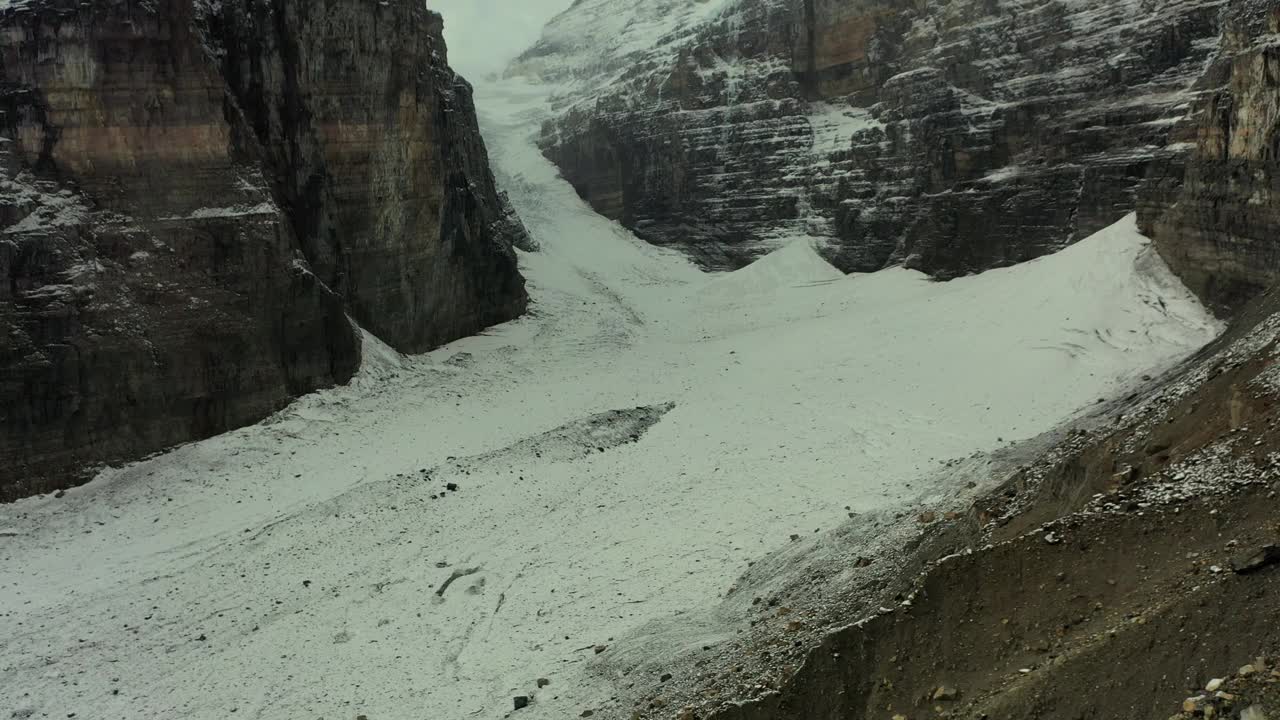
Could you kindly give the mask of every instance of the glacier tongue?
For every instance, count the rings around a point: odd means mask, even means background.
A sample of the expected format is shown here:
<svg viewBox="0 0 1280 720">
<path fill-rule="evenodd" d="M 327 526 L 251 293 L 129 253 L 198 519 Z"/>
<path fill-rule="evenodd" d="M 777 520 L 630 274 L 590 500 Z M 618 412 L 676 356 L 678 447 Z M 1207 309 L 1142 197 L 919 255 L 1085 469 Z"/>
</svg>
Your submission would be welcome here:
<svg viewBox="0 0 1280 720">
<path fill-rule="evenodd" d="M 545 88 L 510 80 L 476 89 L 483 125 L 499 177 L 543 251 L 520 256 L 536 305 L 528 317 L 417 358 L 384 353 L 351 386 L 304 397 L 268 422 L 105 473 L 61 499 L 39 498 L 0 508 L 5 552 L 0 558 L 1 685 L 22 690 L 6 699 L 41 713 L 224 720 L 233 709 L 248 716 L 503 717 L 514 695 L 533 695 L 529 716 L 561 718 L 594 708 L 606 718 L 612 683 L 599 674 L 622 660 L 678 650 L 669 639 L 631 639 L 650 621 L 715 606 L 752 561 L 800 536 L 839 526 L 848 512 L 894 512 L 955 491 L 932 474 L 943 462 L 1037 435 L 1141 374 L 1175 361 L 1213 337 L 1218 326 L 1162 269 L 1129 220 L 1042 261 L 943 284 L 909 269 L 843 277 L 815 254 L 811 238 L 799 236 L 753 267 L 729 274 L 703 274 L 679 254 L 650 246 L 588 208 L 537 149 L 529 132 L 548 113 Z M 697 638 L 729 637 L 735 626 L 723 616 Z"/>
</svg>

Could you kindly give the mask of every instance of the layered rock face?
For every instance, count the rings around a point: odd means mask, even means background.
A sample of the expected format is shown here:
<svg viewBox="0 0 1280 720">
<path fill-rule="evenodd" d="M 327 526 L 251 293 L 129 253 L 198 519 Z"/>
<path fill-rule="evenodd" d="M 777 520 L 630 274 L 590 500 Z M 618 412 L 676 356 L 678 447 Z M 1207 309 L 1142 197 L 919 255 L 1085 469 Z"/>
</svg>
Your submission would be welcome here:
<svg viewBox="0 0 1280 720">
<path fill-rule="evenodd" d="M 447 67 L 440 18 L 413 0 L 379 4 L 344 0 L 293 0 L 269 3 L 230 3 L 216 19 L 215 35 L 222 42 L 226 79 L 277 174 L 278 194 L 297 231 L 312 268 L 325 283 L 347 299 L 351 313 L 362 326 L 403 351 L 423 351 L 521 314 L 525 301 L 523 282 L 515 270 L 512 245 L 524 232 L 496 191 L 476 122 L 470 86 Z"/>
<path fill-rule="evenodd" d="M 0 278 L 0 500 L 71 484 L 88 463 L 119 461 L 256 421 L 302 393 L 349 380 L 360 363 L 360 335 L 348 312 L 401 350 L 418 351 L 520 314 L 526 301 L 510 244 L 524 232 L 495 191 L 465 84 L 445 66 L 439 19 L 416 2 L 329 2 L 320 6 L 242 1 L 223 3 L 32 0 L 0 5 Z"/>
<path fill-rule="evenodd" d="M 543 149 L 590 204 L 653 242 L 681 246 L 712 267 L 738 266 L 797 233 L 822 237 L 826 256 L 845 271 L 866 271 L 902 263 L 945 278 L 1026 260 L 1061 248 L 1132 211 L 1136 190 L 1151 169 L 1177 167 L 1186 148 L 1170 142 L 1170 130 L 1200 90 L 1194 84 L 1218 46 L 1220 2 L 1190 1 L 952 0 L 930 4 L 897 0 L 709 0 L 663 24 L 650 12 L 665 0 L 625 4 L 610 0 L 581 0 L 551 24 L 541 43 L 514 64 L 511 72 L 548 75 L 572 85 L 543 134 Z M 583 22 L 607 12 L 633 18 L 605 55 L 588 56 L 571 40 Z"/>
<path fill-rule="evenodd" d="M 1175 174 L 1151 185 L 1142 197 L 1138 220 L 1168 264 L 1201 299 L 1221 312 L 1230 313 L 1280 279 L 1280 140 L 1280 48 L 1274 39 L 1280 31 L 1280 6 L 1264 0 L 1235 1 L 1225 16 L 1222 53 L 1206 76 L 1206 84 L 1215 89 L 1198 106 L 1180 131 L 1191 150 L 1184 175 Z"/>
</svg>

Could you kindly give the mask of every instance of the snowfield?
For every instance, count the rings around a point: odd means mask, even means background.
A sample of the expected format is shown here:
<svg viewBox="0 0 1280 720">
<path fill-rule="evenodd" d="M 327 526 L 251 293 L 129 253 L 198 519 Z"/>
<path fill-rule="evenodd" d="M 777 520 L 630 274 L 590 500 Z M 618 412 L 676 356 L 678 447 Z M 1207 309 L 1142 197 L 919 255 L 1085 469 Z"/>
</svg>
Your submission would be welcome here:
<svg viewBox="0 0 1280 720">
<path fill-rule="evenodd" d="M 790 536 L 835 528 L 853 512 L 905 508 L 947 489 L 930 485 L 941 463 L 1038 435 L 1209 342 L 1220 327 L 1171 276 L 1129 218 L 1053 257 L 943 284 L 906 269 L 845 277 L 822 260 L 803 236 L 743 271 L 705 275 L 680 256 L 646 245 L 590 211 L 532 145 L 546 90 L 509 81 L 477 88 L 484 129 L 500 180 L 543 250 L 520 257 L 535 303 L 528 317 L 420 357 L 404 358 L 369 338 L 365 367 L 351 386 L 308 396 L 262 424 L 112 470 L 61 498 L 33 498 L 0 509 L 0 718 L 341 718 L 454 720 L 504 717 L 518 694 L 534 698 L 516 717 L 576 718 L 589 697 L 609 697 L 590 668 L 627 647 L 642 624 L 716 604 L 751 561 L 787 544 Z"/>
</svg>

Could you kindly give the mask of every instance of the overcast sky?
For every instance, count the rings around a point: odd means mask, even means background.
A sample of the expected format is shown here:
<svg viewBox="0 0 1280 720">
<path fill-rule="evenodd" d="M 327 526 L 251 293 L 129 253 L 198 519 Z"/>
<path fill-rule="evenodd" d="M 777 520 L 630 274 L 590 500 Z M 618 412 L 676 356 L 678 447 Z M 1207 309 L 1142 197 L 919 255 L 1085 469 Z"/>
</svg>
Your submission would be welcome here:
<svg viewBox="0 0 1280 720">
<path fill-rule="evenodd" d="M 542 28 L 549 19 L 569 6 L 573 0 L 428 0 L 427 6 L 443 15 L 451 65 L 465 76 L 475 79 L 484 74 L 502 70 L 508 62 L 538 39 Z"/>
</svg>

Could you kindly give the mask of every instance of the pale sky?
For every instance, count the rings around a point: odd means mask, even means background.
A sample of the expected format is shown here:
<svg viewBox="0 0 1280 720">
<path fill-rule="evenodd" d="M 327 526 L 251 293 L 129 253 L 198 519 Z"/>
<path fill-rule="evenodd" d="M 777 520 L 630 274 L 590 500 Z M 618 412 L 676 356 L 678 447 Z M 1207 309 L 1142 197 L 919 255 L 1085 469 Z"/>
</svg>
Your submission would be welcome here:
<svg viewBox="0 0 1280 720">
<path fill-rule="evenodd" d="M 540 36 L 542 28 L 549 19 L 569 6 L 573 0 L 427 0 L 428 7 L 443 14 L 451 67 L 474 80 L 485 74 L 500 71 L 518 54 L 532 45 Z"/>
</svg>

